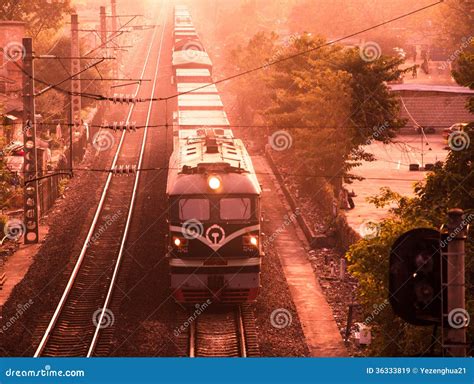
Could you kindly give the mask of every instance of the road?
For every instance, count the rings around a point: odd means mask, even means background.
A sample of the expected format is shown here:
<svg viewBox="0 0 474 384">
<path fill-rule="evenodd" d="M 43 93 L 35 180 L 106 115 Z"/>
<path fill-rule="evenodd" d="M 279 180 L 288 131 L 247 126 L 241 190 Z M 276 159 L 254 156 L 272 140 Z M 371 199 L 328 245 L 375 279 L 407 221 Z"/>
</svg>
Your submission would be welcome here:
<svg viewBox="0 0 474 384">
<path fill-rule="evenodd" d="M 372 162 L 363 162 L 361 166 L 355 169 L 352 173 L 367 178 L 361 181 L 356 181 L 346 186 L 350 191 L 354 190 L 357 196 L 354 198 L 355 208 L 346 212 L 348 223 L 358 233 L 365 222 L 378 222 L 387 216 L 388 208 L 378 208 L 367 202 L 367 198 L 378 194 L 381 188 L 387 186 L 394 191 L 406 196 L 413 196 L 413 185 L 418 181 L 424 180 L 427 172 L 417 171 L 409 171 L 409 164 L 413 163 L 421 165 L 421 156 L 423 147 L 423 164 L 434 163 L 438 161 L 445 161 L 448 151 L 444 149 L 445 143 L 441 135 L 441 133 L 426 135 L 426 140 L 422 141 L 421 135 L 401 135 L 396 137 L 393 144 L 384 144 L 380 142 L 374 142 L 365 147 L 366 151 L 374 155 L 376 160 Z"/>
</svg>

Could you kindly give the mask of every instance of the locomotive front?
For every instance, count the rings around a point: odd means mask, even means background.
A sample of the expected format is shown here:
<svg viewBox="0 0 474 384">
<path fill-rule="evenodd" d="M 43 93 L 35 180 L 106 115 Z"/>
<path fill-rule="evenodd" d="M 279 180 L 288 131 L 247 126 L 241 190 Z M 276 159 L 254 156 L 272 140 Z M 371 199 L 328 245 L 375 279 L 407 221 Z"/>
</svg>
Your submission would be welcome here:
<svg viewBox="0 0 474 384">
<path fill-rule="evenodd" d="M 175 300 L 184 303 L 200 303 L 209 299 L 214 302 L 231 303 L 249 302 L 256 299 L 260 285 L 261 246 L 260 241 L 260 188 L 254 174 L 237 169 L 231 169 L 228 164 L 201 164 L 197 169 L 185 171 L 176 175 L 172 189 L 169 194 L 169 247 L 171 287 Z"/>
</svg>

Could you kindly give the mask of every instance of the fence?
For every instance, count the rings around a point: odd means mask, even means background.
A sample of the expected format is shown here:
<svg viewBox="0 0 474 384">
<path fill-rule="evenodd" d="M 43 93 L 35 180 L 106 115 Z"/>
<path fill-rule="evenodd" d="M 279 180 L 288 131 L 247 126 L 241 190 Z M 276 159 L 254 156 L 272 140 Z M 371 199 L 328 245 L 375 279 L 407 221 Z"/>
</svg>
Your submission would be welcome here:
<svg viewBox="0 0 474 384">
<path fill-rule="evenodd" d="M 55 202 L 58 197 L 60 197 L 60 181 L 69 176 L 65 174 L 59 174 L 44 179 L 40 181 L 38 189 L 40 214 L 42 216 L 51 209 Z"/>
</svg>

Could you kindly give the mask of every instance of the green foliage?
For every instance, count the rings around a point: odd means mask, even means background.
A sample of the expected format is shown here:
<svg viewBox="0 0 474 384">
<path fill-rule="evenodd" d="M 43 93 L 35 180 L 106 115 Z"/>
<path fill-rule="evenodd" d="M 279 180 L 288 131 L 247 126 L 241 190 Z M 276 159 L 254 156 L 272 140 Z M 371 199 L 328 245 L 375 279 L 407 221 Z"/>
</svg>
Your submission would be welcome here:
<svg viewBox="0 0 474 384">
<path fill-rule="evenodd" d="M 24 21 L 31 36 L 35 38 L 42 32 L 48 30 L 56 30 L 60 27 L 64 20 L 64 15 L 72 11 L 69 0 L 59 1 L 37 0 L 1 0 L 0 15 L 0 20 L 5 20 Z"/>
<path fill-rule="evenodd" d="M 8 219 L 8 216 L 1 214 L 0 215 L 0 228 L 2 231 L 0 233 L 4 234 L 3 233 L 3 229 Z"/>
<path fill-rule="evenodd" d="M 290 127 L 293 141 L 294 157 L 306 161 L 299 164 L 301 172 L 319 176 L 324 175 L 343 176 L 362 160 L 372 160 L 372 156 L 364 152 L 362 146 L 370 140 L 388 141 L 404 122 L 393 116 L 398 116 L 398 100 L 388 90 L 386 83 L 401 76 L 398 67 L 401 63 L 400 59 L 385 56 L 370 62 L 362 59 L 358 49 L 348 49 L 338 45 L 323 46 L 325 39 L 308 35 L 294 35 L 279 44 L 276 34 L 257 33 L 244 48 L 239 46 L 232 51 L 227 61 L 233 65 L 234 71 L 244 71 L 277 61 L 274 65 L 235 80 L 232 85 L 242 125 L 262 125 L 281 127 Z M 288 60 L 279 59 L 320 47 L 307 54 L 295 56 Z M 341 177 L 334 182 L 337 189 L 340 185 Z"/>
<path fill-rule="evenodd" d="M 429 227 L 437 229 L 446 222 L 448 209 L 461 208 L 467 213 L 474 212 L 474 200 L 472 194 L 474 190 L 474 148 L 472 144 L 474 139 L 473 123 L 466 129 L 472 145 L 462 150 L 450 152 L 444 165 L 437 165 L 423 184 L 419 183 L 415 188 L 415 196 L 411 198 L 402 196 L 384 187 L 380 194 L 369 200 L 378 207 L 390 206 L 390 216 L 379 223 L 379 236 L 369 239 L 362 239 L 350 248 L 347 255 L 350 264 L 349 271 L 359 282 L 359 301 L 363 305 L 365 316 L 369 316 L 375 307 L 388 298 L 388 263 L 390 249 L 396 238 L 406 231 L 419 227 Z M 375 335 L 375 341 L 368 352 L 369 354 L 395 356 L 427 353 L 427 347 L 430 343 L 429 328 L 409 326 L 395 316 L 388 305 L 380 315 L 375 316 L 370 324 Z M 472 262 L 474 251 L 474 240 L 471 235 L 466 245 L 466 283 L 469 291 L 474 283 L 474 266 Z M 467 294 L 467 307 L 471 314 L 474 307 L 474 298 Z M 471 330 L 470 338 L 474 337 Z"/>
<path fill-rule="evenodd" d="M 459 58 L 456 63 L 455 68 L 453 75 L 458 84 L 474 89 L 474 53 L 470 52 L 464 52 Z M 470 112 L 474 114 L 474 97 L 470 96 L 467 107 Z M 471 51 L 474 46 L 474 41 L 471 45 Z"/>
<path fill-rule="evenodd" d="M 236 95 L 235 103 L 240 121 L 236 123 L 243 125 L 249 125 L 260 121 L 259 112 L 265 109 L 269 106 L 269 98 L 265 97 L 267 91 L 265 82 L 269 74 L 269 71 L 258 71 L 237 78 L 230 83 L 232 94 Z M 269 62 L 272 58 L 277 57 L 276 48 L 277 35 L 273 33 L 269 34 L 262 33 L 258 33 L 252 37 L 246 45 L 237 45 L 234 49 L 230 51 L 227 61 L 232 64 L 233 71 L 243 71 L 257 67 Z"/>
<path fill-rule="evenodd" d="M 270 125 L 295 127 L 291 131 L 295 145 L 296 155 L 298 159 L 305 159 L 305 171 L 315 175 L 346 176 L 350 169 L 358 165 L 361 160 L 372 160 L 372 156 L 364 152 L 362 146 L 370 140 L 389 141 L 404 123 L 398 119 L 398 100 L 389 91 L 385 83 L 399 78 L 401 60 L 385 56 L 370 62 L 362 59 L 358 49 L 348 49 L 338 45 L 323 46 L 326 40 L 305 35 L 295 39 L 294 43 L 285 50 L 284 56 L 290 56 L 298 52 L 313 50 L 307 54 L 277 63 L 272 70 L 272 75 L 267 81 L 272 105 L 264 113 Z M 335 187 L 339 187 L 342 178 L 336 178 Z M 302 126 L 312 126 L 312 128 L 297 129 Z"/>
<path fill-rule="evenodd" d="M 11 174 L 7 168 L 4 161 L 0 161 L 0 207 L 5 208 L 9 206 L 9 203 L 12 196 L 11 179 Z"/>
<path fill-rule="evenodd" d="M 59 188 L 58 186 L 59 195 L 63 195 L 65 191 L 68 184 L 69 184 L 69 180 L 68 178 L 64 178 L 59 181 Z"/>
</svg>

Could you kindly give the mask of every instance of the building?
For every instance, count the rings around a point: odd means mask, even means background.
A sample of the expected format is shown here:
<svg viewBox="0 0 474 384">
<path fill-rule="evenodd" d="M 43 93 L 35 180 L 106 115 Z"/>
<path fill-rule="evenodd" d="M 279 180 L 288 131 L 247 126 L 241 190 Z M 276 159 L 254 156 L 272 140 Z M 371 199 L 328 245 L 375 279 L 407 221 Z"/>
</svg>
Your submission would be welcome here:
<svg viewBox="0 0 474 384">
<path fill-rule="evenodd" d="M 24 51 L 22 40 L 25 35 L 25 23 L 17 21 L 0 21 L 0 112 L 3 116 L 2 120 L 7 126 L 2 128 L 0 134 L 8 136 L 9 141 L 13 139 L 18 140 L 22 139 L 22 90 L 22 73 L 21 68 Z"/>
</svg>

